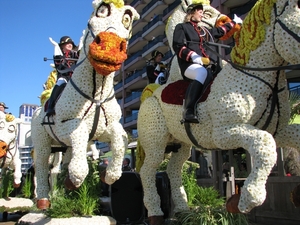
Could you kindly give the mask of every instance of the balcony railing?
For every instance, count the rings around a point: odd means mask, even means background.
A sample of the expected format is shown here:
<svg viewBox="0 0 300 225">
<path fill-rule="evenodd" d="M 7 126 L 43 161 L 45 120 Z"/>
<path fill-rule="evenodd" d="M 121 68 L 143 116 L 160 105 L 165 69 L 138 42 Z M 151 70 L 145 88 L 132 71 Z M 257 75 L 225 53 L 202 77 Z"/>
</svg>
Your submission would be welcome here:
<svg viewBox="0 0 300 225">
<path fill-rule="evenodd" d="M 174 10 L 177 6 L 181 4 L 181 0 L 178 0 L 174 1 L 171 5 L 170 3 L 169 7 L 166 8 L 163 12 L 163 16 L 167 15 L 168 14 Z"/>
<path fill-rule="evenodd" d="M 126 66 L 138 57 L 142 55 L 143 51 L 141 50 L 135 53 L 131 56 L 130 57 L 130 58 L 125 61 L 124 65 Z"/>
<path fill-rule="evenodd" d="M 137 120 L 138 114 L 139 113 L 135 113 L 127 117 L 125 117 L 125 123 L 128 123 L 134 120 Z"/>
<path fill-rule="evenodd" d="M 142 91 L 138 92 L 135 92 L 131 93 L 131 95 L 125 98 L 125 103 L 127 103 L 135 99 L 140 98 L 140 97 L 142 93 Z"/>
<path fill-rule="evenodd" d="M 144 33 L 157 23 L 161 21 L 162 21 L 163 16 L 162 15 L 158 15 L 154 18 L 153 19 L 153 20 L 147 24 L 147 25 L 143 27 L 142 32 Z"/>
<path fill-rule="evenodd" d="M 137 70 L 130 76 L 125 79 L 125 84 L 129 83 L 131 81 L 140 76 L 142 76 L 143 73 L 146 72 L 146 67 L 145 67 L 141 70 Z"/>
<path fill-rule="evenodd" d="M 152 6 L 158 2 L 158 0 L 153 0 L 144 8 L 143 9 L 141 15 L 142 15 L 149 10 Z"/>
<path fill-rule="evenodd" d="M 138 32 L 133 36 L 132 37 L 129 41 L 129 45 L 131 45 L 134 41 L 140 37 L 141 37 L 143 32 L 141 31 Z"/>
<path fill-rule="evenodd" d="M 147 44 L 147 45 L 144 46 L 142 52 L 145 52 L 151 48 L 158 43 L 163 42 L 163 41 L 166 36 L 165 33 L 164 35 L 160 35 L 158 36 Z"/>
<path fill-rule="evenodd" d="M 114 86 L 114 89 L 115 91 L 122 87 L 122 80 Z"/>
</svg>

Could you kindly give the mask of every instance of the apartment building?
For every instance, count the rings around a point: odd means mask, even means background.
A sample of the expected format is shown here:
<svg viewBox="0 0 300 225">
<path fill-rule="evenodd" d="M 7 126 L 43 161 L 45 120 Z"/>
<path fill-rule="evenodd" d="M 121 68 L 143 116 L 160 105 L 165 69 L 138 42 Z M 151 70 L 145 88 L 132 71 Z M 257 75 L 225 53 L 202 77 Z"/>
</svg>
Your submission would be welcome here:
<svg viewBox="0 0 300 225">
<path fill-rule="evenodd" d="M 39 107 L 38 105 L 28 104 L 22 104 L 19 109 L 19 116 L 22 120 L 22 122 L 19 126 L 18 141 L 18 146 L 20 155 L 21 163 L 21 169 L 22 173 L 25 173 L 32 163 L 31 151 L 33 147 L 32 141 L 31 138 L 31 123 L 33 112 Z"/>
</svg>

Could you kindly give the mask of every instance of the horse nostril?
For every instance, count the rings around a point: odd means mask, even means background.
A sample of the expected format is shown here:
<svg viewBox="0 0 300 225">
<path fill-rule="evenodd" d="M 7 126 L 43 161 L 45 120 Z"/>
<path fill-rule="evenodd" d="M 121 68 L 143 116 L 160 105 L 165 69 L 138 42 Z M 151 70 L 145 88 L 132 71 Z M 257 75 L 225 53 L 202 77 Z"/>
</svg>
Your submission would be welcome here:
<svg viewBox="0 0 300 225">
<path fill-rule="evenodd" d="M 101 41 L 100 37 L 101 36 L 97 35 L 94 40 L 98 45 Z"/>
</svg>

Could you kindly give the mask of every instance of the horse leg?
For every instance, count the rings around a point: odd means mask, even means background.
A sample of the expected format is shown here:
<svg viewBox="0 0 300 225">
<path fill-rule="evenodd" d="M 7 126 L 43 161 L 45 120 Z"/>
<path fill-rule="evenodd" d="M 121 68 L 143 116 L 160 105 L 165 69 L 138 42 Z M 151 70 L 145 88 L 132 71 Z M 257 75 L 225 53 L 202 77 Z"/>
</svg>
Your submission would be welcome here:
<svg viewBox="0 0 300 225">
<path fill-rule="evenodd" d="M 156 183 L 156 171 L 160 163 L 163 161 L 164 157 L 165 147 L 166 147 L 169 135 L 165 120 L 158 101 L 153 97 L 149 97 L 143 102 L 143 106 L 140 110 L 138 119 L 139 141 L 145 152 L 145 158 L 143 166 L 141 168 L 140 172 L 144 193 L 144 204 L 148 211 L 148 217 L 152 219 L 151 224 L 160 224 L 163 219 L 163 213 L 160 207 L 160 198 L 157 192 Z M 153 220 L 160 221 L 158 222 L 153 222 Z"/>
<path fill-rule="evenodd" d="M 182 184 L 182 167 L 184 163 L 190 156 L 190 151 L 191 145 L 181 143 L 181 148 L 175 153 L 173 152 L 167 167 L 167 173 L 170 180 L 170 183 L 172 191 L 172 197 L 174 204 L 175 208 L 174 209 L 174 213 L 181 212 L 185 210 L 188 210 L 189 208 L 187 204 L 187 197 L 186 193 Z"/>
<path fill-rule="evenodd" d="M 14 177 L 14 182 L 13 186 L 14 188 L 18 188 L 20 186 L 21 182 L 22 175 L 21 170 L 21 160 L 19 156 L 19 151 L 17 147 L 14 148 L 15 152 L 12 160 L 13 160 Z"/>
<path fill-rule="evenodd" d="M 70 142 L 72 147 L 71 154 L 71 158 L 70 162 L 68 166 L 69 175 L 65 181 L 65 185 L 68 189 L 73 190 L 80 187 L 84 181 L 89 171 L 86 152 L 88 144 L 88 131 L 87 127 L 85 123 L 78 119 L 73 119 L 75 120 L 68 121 L 64 123 L 64 126 L 71 128 L 70 133 L 67 132 L 64 138 L 66 138 L 66 143 Z M 58 135 L 61 137 L 64 135 Z"/>
<path fill-rule="evenodd" d="M 266 191 L 265 186 L 268 176 L 276 162 L 277 158 L 276 146 L 275 141 L 271 134 L 265 131 L 260 130 L 248 124 L 241 124 L 241 125 L 218 127 L 214 128 L 213 139 L 219 149 L 235 149 L 241 147 L 249 152 L 253 160 L 253 166 L 251 172 L 245 181 L 241 191 L 241 195 L 238 204 L 238 208 L 227 209 L 231 212 L 239 211 L 243 213 L 250 212 L 251 209 L 262 204 L 266 197 Z"/>
<path fill-rule="evenodd" d="M 52 191 L 55 185 L 56 185 L 58 173 L 60 172 L 60 168 L 62 160 L 62 152 L 55 152 L 53 155 L 54 159 L 52 165 L 53 163 L 53 168 L 51 169 L 50 176 L 50 180 L 49 178 L 50 184 L 50 188 Z"/>
<path fill-rule="evenodd" d="M 49 199 L 49 195 L 48 175 L 49 169 L 48 162 L 51 152 L 51 140 L 47 133 L 44 131 L 45 132 L 39 134 L 39 138 L 35 140 L 39 140 L 40 141 L 34 143 L 34 158 L 35 174 L 34 178 L 35 184 L 35 191 L 37 199 L 37 207 L 40 209 L 46 209 L 49 207 L 50 203 L 48 199 Z"/>
<path fill-rule="evenodd" d="M 122 126 L 119 122 L 113 122 L 107 129 L 108 134 L 111 139 L 111 143 L 110 145 L 112 153 L 112 160 L 107 167 L 106 172 L 105 178 L 105 182 L 110 185 L 111 184 L 112 184 L 121 177 L 122 173 L 122 164 L 125 152 L 125 149 L 127 149 L 128 143 L 128 139 L 127 134 L 124 130 Z"/>
</svg>

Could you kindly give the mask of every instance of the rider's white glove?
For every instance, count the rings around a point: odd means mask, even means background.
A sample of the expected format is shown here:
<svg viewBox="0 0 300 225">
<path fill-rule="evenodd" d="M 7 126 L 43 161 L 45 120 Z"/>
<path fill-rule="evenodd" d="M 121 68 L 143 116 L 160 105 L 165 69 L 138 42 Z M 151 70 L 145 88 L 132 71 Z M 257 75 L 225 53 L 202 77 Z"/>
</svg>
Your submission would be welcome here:
<svg viewBox="0 0 300 225">
<path fill-rule="evenodd" d="M 159 64 L 158 63 L 155 69 L 155 70 L 160 71 L 161 69 Z"/>
<path fill-rule="evenodd" d="M 82 49 L 81 48 L 83 47 L 83 42 L 85 35 L 85 30 L 83 30 L 82 34 L 82 38 L 81 36 L 78 47 L 78 51 Z"/>
<path fill-rule="evenodd" d="M 192 53 L 191 58 L 193 63 L 203 65 L 203 63 L 201 59 L 201 55 L 200 57 L 197 53 L 193 52 L 195 53 Z"/>
<path fill-rule="evenodd" d="M 63 56 L 63 54 L 57 42 L 55 42 L 50 36 L 49 38 L 50 42 L 54 45 L 54 56 L 60 55 Z"/>
<path fill-rule="evenodd" d="M 238 24 L 242 24 L 243 23 L 242 19 L 235 14 L 234 15 L 233 21 Z"/>
</svg>

